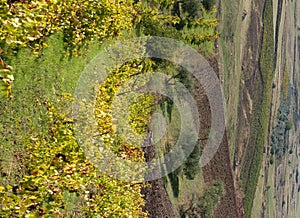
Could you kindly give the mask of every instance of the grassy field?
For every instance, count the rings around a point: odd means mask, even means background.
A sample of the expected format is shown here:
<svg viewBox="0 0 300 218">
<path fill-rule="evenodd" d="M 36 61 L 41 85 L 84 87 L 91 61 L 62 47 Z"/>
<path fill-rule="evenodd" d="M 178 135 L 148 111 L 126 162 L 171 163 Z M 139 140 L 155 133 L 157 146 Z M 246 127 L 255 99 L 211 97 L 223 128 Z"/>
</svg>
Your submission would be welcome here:
<svg viewBox="0 0 300 218">
<path fill-rule="evenodd" d="M 205 203 L 202 207 L 203 211 L 198 211 L 204 214 L 213 214 L 213 210 L 217 205 L 220 199 L 216 201 L 212 200 L 214 198 L 205 197 L 205 193 L 210 190 L 214 189 L 214 186 L 209 186 L 204 183 L 202 172 L 199 165 L 199 172 L 195 176 L 193 180 L 187 178 L 185 174 L 183 169 L 185 163 L 178 169 L 164 177 L 165 186 L 169 196 L 174 208 L 178 214 L 184 217 L 189 217 L 187 212 L 181 212 L 187 210 L 198 203 L 199 199 L 204 199 Z M 180 132 L 180 115 L 178 111 L 175 106 L 168 106 L 168 102 L 164 102 L 156 111 L 156 112 L 161 113 L 165 116 L 167 126 L 166 130 L 165 135 L 158 144 L 162 154 L 169 151 L 177 140 L 178 136 Z"/>
<path fill-rule="evenodd" d="M 263 196 L 264 186 L 264 177 L 263 175 L 264 169 L 262 166 L 260 173 L 260 175 L 258 179 L 258 183 L 257 188 L 255 194 L 255 199 L 253 203 L 253 207 L 251 213 L 251 217 L 255 218 L 257 217 L 261 217 L 262 208 L 261 208 Z"/>
<path fill-rule="evenodd" d="M 274 183 L 275 185 L 275 180 L 276 170 L 275 165 L 271 165 L 269 168 L 269 173 L 270 177 L 269 177 L 267 186 L 268 190 L 267 191 L 266 212 L 266 217 L 276 217 L 276 205 L 275 190 Z"/>
<path fill-rule="evenodd" d="M 179 176 L 175 176 L 178 181 L 174 184 L 174 176 L 173 178 L 169 175 L 165 177 L 166 187 L 171 200 L 174 204 L 175 208 L 184 203 L 185 200 L 191 196 L 192 192 L 198 195 L 202 193 L 204 188 L 202 183 L 203 183 L 202 179 L 201 172 L 198 174 L 194 180 L 189 180 L 184 177 L 181 171 Z M 160 150 L 162 154 L 168 152 L 174 145 L 178 139 L 181 130 L 180 129 L 181 122 L 180 121 L 180 116 L 179 112 L 176 108 L 176 106 L 170 106 L 168 102 L 164 102 L 166 103 L 162 103 L 161 107 L 157 108 L 156 112 L 164 115 L 166 120 L 166 129 L 164 137 L 162 137 L 158 144 L 158 151 Z"/>
<path fill-rule="evenodd" d="M 263 150 L 265 145 L 268 127 L 270 108 L 270 95 L 273 77 L 274 59 L 274 48 L 273 25 L 273 8 L 271 0 L 267 0 L 264 10 L 264 26 L 262 48 L 260 60 L 261 77 L 261 81 L 256 81 L 255 88 L 257 95 L 254 100 L 255 107 L 251 122 L 252 132 L 251 131 L 250 142 L 247 151 L 241 177 L 245 190 L 245 197 L 244 201 L 245 217 L 251 217 L 251 213 L 253 204 L 253 200 L 255 195 L 263 159 Z"/>
<path fill-rule="evenodd" d="M 239 11 L 239 1 L 232 1 L 230 4 L 226 3 L 221 3 L 220 8 L 221 6 L 220 20 L 221 20 L 219 28 L 220 33 L 220 37 L 218 41 L 219 45 L 220 54 L 220 72 L 222 72 L 220 75 L 220 79 L 225 82 L 222 85 L 227 105 L 226 110 L 226 127 L 232 131 L 228 131 L 228 137 L 229 141 L 232 160 L 233 160 L 235 147 L 236 147 L 236 123 L 238 103 L 238 98 L 234 99 L 234 96 L 238 96 L 239 90 L 239 85 L 233 83 L 236 82 L 240 82 L 238 78 L 233 79 L 233 77 L 236 77 L 235 72 L 235 65 L 237 61 L 233 55 L 235 52 L 235 46 L 239 47 L 239 45 L 234 44 L 235 38 L 238 37 L 237 30 L 238 27 L 236 18 Z M 232 95 L 233 92 L 235 95 Z"/>
<path fill-rule="evenodd" d="M 13 84 L 13 92 L 12 90 L 13 99 L 9 101 L 5 99 L 0 102 L 2 108 L 1 113 L 0 122 L 4 127 L 1 140 L 1 152 L 0 157 L 2 170 L 1 168 L 0 184 L 15 184 L 23 173 L 19 171 L 26 171 L 18 162 L 23 159 L 14 154 L 24 154 L 24 145 L 30 142 L 24 139 L 30 139 L 38 129 L 41 134 L 47 134 L 48 128 L 47 123 L 43 123 L 45 111 L 45 109 L 42 105 L 45 98 L 57 98 L 56 94 L 62 90 L 65 92 L 72 92 L 76 84 L 77 79 L 81 72 L 84 66 L 84 60 L 76 60 L 70 61 L 63 58 L 64 54 L 62 44 L 62 38 L 57 35 L 50 38 L 48 42 L 51 47 L 42 51 L 41 56 L 37 58 L 32 55 L 30 49 L 23 49 L 15 56 L 10 56 L 7 61 L 14 66 L 14 72 L 15 80 Z"/>
<path fill-rule="evenodd" d="M 289 73 L 287 64 L 286 63 L 284 67 L 283 78 L 283 93 L 284 99 L 288 99 L 289 91 Z"/>
<path fill-rule="evenodd" d="M 0 106 L 1 110 L 0 115 L 0 127 L 1 131 L 0 146 L 1 151 L 0 156 L 0 185 L 6 187 L 16 186 L 22 181 L 23 177 L 29 174 L 27 166 L 30 164 L 28 145 L 33 144 L 33 140 L 40 137 L 46 140 L 52 137 L 50 132 L 51 124 L 47 116 L 48 111 L 45 102 L 49 99 L 56 103 L 63 93 L 73 93 L 74 89 L 77 85 L 77 81 L 87 62 L 100 50 L 97 44 L 90 47 L 86 56 L 80 56 L 70 59 L 64 54 L 63 41 L 62 35 L 58 34 L 51 37 L 47 41 L 49 47 L 42 50 L 38 57 L 34 57 L 30 49 L 22 49 L 18 51 L 17 55 L 6 57 L 6 61 L 11 64 L 14 68 L 13 74 L 15 78 L 13 85 L 12 93 L 13 99 L 9 100 L 5 99 L 1 99 Z M 70 117 L 71 102 L 64 106 L 63 109 Z M 65 200 L 72 204 L 72 197 Z"/>
<path fill-rule="evenodd" d="M 35 161 L 41 161 L 44 157 L 48 158 L 50 163 L 45 161 L 42 166 L 49 164 L 49 168 L 53 169 L 53 165 L 63 162 L 56 155 L 62 155 L 65 159 L 66 165 L 70 163 L 71 155 L 80 155 L 82 151 L 79 147 L 76 140 L 70 137 L 64 141 L 54 133 L 59 133 L 62 135 L 73 134 L 72 129 L 68 131 L 64 129 L 56 131 L 54 123 L 58 125 L 58 119 L 64 119 L 61 124 L 70 126 L 73 124 L 72 115 L 72 100 L 69 101 L 65 104 L 62 96 L 69 92 L 72 95 L 78 81 L 79 77 L 87 64 L 96 54 L 101 51 L 100 44 L 96 42 L 87 48 L 86 54 L 70 58 L 66 54 L 63 45 L 63 39 L 61 34 L 51 36 L 47 41 L 49 47 L 40 51 L 38 57 L 33 56 L 31 49 L 22 49 L 14 56 L 7 57 L 5 61 L 14 66 L 13 74 L 15 78 L 11 100 L 5 100 L 0 102 L 1 109 L 0 124 L 0 128 L 6 130 L 2 132 L 0 141 L 1 149 L 6 152 L 0 153 L 0 187 L 5 187 L 14 193 L 13 187 L 17 187 L 30 176 L 35 179 L 40 179 L 32 169 Z M 105 202 L 107 202 L 115 208 L 119 206 L 127 208 L 129 213 L 134 213 L 135 207 L 124 206 L 128 202 L 139 200 L 144 201 L 137 186 L 133 187 L 119 183 L 112 184 L 108 178 L 100 189 L 93 189 L 102 192 L 106 186 L 111 188 L 115 186 L 119 190 L 114 192 L 105 191 L 109 200 L 105 201 L 105 194 L 100 197 L 101 205 L 98 209 L 105 208 Z M 123 187 L 127 187 L 135 192 L 138 198 L 129 195 L 120 194 Z M 72 178 L 70 175 L 62 186 L 67 189 L 70 185 L 72 190 L 75 186 L 72 182 Z M 68 193 L 62 199 L 67 206 L 74 200 Z M 117 198 L 119 202 L 114 202 L 114 194 L 119 194 L 127 200 L 122 202 Z M 68 152 L 68 142 L 76 147 L 77 152 Z M 57 147 L 46 147 L 46 151 L 42 151 L 43 143 Z M 53 204 L 52 200 L 39 200 L 44 204 Z M 36 146 L 42 154 L 36 155 L 33 146 Z M 142 205 L 138 206 L 138 202 L 134 202 L 135 206 L 142 211 Z M 61 153 L 60 146 L 65 148 L 66 155 Z M 64 176 L 58 176 L 58 183 L 64 180 Z M 60 113 L 55 113 L 51 111 L 57 107 Z M 79 181 L 84 181 L 84 176 L 80 175 Z M 47 183 L 43 181 L 38 185 L 41 187 Z M 3 200 L 1 195 L 1 210 L 3 207 Z M 65 208 L 64 215 L 67 214 L 69 208 Z M 83 197 L 80 197 L 80 204 L 84 202 Z M 75 216 L 84 217 L 80 212 Z M 90 211 L 97 214 L 97 209 Z M 84 175 L 88 175 L 87 170 L 85 169 Z M 11 196 L 16 196 L 9 193 L 7 199 Z M 50 107 L 49 102 L 55 102 Z M 42 145 L 35 142 L 40 140 Z M 77 164 L 82 160 L 75 160 Z M 43 176 L 47 180 L 50 176 Z M 104 175 L 98 179 L 105 179 Z M 40 163 L 34 166 L 41 167 Z M 40 191 L 33 190 L 34 194 Z M 34 154 L 36 158 L 30 159 Z M 41 169 L 37 171 L 44 173 Z M 53 206 L 59 210 L 60 207 Z M 49 149 L 52 153 L 48 154 Z M 84 159 L 83 154 L 80 158 Z M 77 171 L 80 168 L 76 166 Z M 77 172 L 73 175 L 79 175 Z M 118 216 L 116 211 L 114 215 Z M 53 144 L 51 140 L 55 140 Z M 52 154 L 55 152 L 59 154 Z"/>
</svg>

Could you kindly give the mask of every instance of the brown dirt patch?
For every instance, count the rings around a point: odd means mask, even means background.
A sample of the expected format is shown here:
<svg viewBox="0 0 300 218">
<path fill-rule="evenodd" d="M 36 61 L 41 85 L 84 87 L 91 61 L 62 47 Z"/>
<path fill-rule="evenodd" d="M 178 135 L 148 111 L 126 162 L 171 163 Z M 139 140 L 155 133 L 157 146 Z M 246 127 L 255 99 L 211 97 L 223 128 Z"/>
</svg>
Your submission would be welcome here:
<svg viewBox="0 0 300 218">
<path fill-rule="evenodd" d="M 242 204 L 240 200 L 236 197 L 233 174 L 230 155 L 230 151 L 228 145 L 227 134 L 225 133 L 221 144 L 218 150 L 211 161 L 207 165 L 203 167 L 203 175 L 204 181 L 207 185 L 211 185 L 218 180 L 224 182 L 225 194 L 216 208 L 214 212 L 214 217 L 219 218 L 227 218 L 243 217 L 243 213 Z M 200 129 L 199 136 L 201 140 L 202 146 L 205 146 L 207 140 L 205 135 L 211 124 L 211 114 L 208 99 L 201 84 L 196 82 L 195 87 L 195 98 L 197 102 L 198 110 L 200 114 Z M 213 58 L 207 58 L 216 73 L 218 70 L 217 57 Z"/>
<path fill-rule="evenodd" d="M 167 192 L 164 186 L 164 183 L 161 177 L 160 179 L 153 180 L 146 183 L 151 186 L 150 187 L 144 188 L 142 189 L 141 194 L 143 194 L 146 202 L 146 206 L 142 209 L 147 212 L 149 218 L 174 218 L 179 217 L 175 212 Z M 143 148 L 145 149 L 144 150 L 146 161 L 149 162 L 156 156 L 156 154 L 154 146 L 148 146 Z"/>
</svg>

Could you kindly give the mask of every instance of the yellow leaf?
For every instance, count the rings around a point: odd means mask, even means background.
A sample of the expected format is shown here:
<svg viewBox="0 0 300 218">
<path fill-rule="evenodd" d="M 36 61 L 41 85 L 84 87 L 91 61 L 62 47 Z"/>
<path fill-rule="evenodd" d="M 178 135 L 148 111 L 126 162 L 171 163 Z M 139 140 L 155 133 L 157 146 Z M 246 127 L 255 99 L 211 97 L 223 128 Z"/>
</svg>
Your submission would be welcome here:
<svg viewBox="0 0 300 218">
<path fill-rule="evenodd" d="M 31 196 L 27 199 L 34 200 L 38 198 L 35 196 Z"/>
<path fill-rule="evenodd" d="M 5 187 L 1 186 L 0 187 L 0 192 L 3 192 L 5 189 Z"/>
<path fill-rule="evenodd" d="M 29 213 L 31 214 L 27 214 L 26 213 L 25 218 L 35 218 L 37 216 L 35 214 Z"/>
</svg>

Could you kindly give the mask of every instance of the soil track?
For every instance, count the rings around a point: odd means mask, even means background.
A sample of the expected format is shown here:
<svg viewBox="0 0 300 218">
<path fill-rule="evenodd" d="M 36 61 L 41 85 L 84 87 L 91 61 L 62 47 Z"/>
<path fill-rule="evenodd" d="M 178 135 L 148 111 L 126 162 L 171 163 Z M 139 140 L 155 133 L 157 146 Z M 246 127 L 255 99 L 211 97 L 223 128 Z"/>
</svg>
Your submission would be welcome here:
<svg viewBox="0 0 300 218">
<path fill-rule="evenodd" d="M 253 106 L 255 107 L 262 102 L 263 82 L 262 76 L 259 64 L 262 40 L 262 33 L 263 29 L 262 22 L 262 18 L 264 2 L 253 2 L 251 10 L 251 18 L 249 27 L 247 33 L 247 40 L 245 45 L 243 49 L 243 56 L 241 62 L 241 87 L 239 103 L 239 108 L 237 116 L 239 120 L 238 125 L 237 143 L 237 147 L 236 160 L 238 165 L 247 167 L 243 169 L 247 172 L 250 170 L 246 168 L 251 166 L 251 162 L 247 164 L 244 163 L 244 159 L 247 154 L 246 151 L 253 153 L 256 146 L 250 145 L 249 146 L 251 130 L 250 127 L 251 113 L 250 106 L 250 102 L 253 101 L 255 105 Z M 261 87 L 261 90 L 254 89 L 255 87 Z M 237 170 L 237 175 L 240 175 L 240 169 Z M 256 86 L 255 83 L 259 84 L 259 86 Z"/>
<path fill-rule="evenodd" d="M 243 195 L 244 187 L 240 179 L 241 172 L 249 172 L 250 165 L 252 160 L 247 160 L 251 162 L 245 165 L 245 157 L 249 152 L 253 153 L 254 146 L 250 144 L 251 125 L 251 120 L 253 116 L 253 111 L 261 101 L 260 97 L 263 89 L 263 85 L 259 62 L 262 42 L 263 20 L 263 15 L 264 1 L 258 1 L 245 0 L 237 2 L 233 1 L 233 5 L 228 8 L 228 2 L 221 3 L 223 11 L 221 23 L 221 30 L 231 37 L 225 36 L 221 36 L 220 43 L 221 43 L 220 58 L 221 77 L 224 78 L 223 87 L 227 96 L 226 127 L 230 130 L 228 133 L 228 140 L 231 146 L 231 154 L 234 160 L 235 186 L 237 199 L 242 199 Z M 231 13 L 230 10 L 238 9 L 235 16 L 231 18 L 235 22 L 231 23 L 224 21 L 228 18 L 226 14 Z M 236 29 L 231 33 L 226 31 L 229 25 L 235 25 L 230 29 Z M 261 90 L 257 90 L 255 84 L 260 84 Z M 246 17 L 242 20 L 242 14 L 246 12 Z M 246 185 L 246 174 L 244 183 Z M 238 204 L 242 200 L 237 200 Z"/>
<path fill-rule="evenodd" d="M 223 181 L 225 189 L 225 194 L 216 208 L 214 212 L 214 218 L 228 218 L 243 217 L 242 201 L 237 197 L 235 190 L 233 173 L 232 166 L 232 162 L 230 156 L 230 151 L 227 138 L 227 133 L 225 132 L 222 142 L 220 145 L 218 150 L 211 161 L 207 165 L 203 167 L 203 175 L 204 181 L 208 186 L 212 185 L 216 181 Z M 211 114 L 208 99 L 201 85 L 196 82 L 195 87 L 195 97 L 200 115 L 200 128 L 199 137 L 203 146 L 205 146 L 207 139 L 205 138 L 206 130 L 210 128 L 211 118 Z M 218 64 L 216 58 L 208 58 L 208 62 L 209 61 L 214 70 L 214 71 L 218 73 Z"/>
<path fill-rule="evenodd" d="M 158 179 L 147 182 L 150 186 L 151 187 L 143 188 L 141 194 L 145 195 L 144 199 L 146 200 L 146 204 L 144 208 L 144 211 L 148 212 L 148 217 L 151 218 L 174 218 L 178 217 L 173 208 L 172 204 L 170 200 L 167 192 L 164 186 L 164 183 L 161 177 Z M 149 162 L 156 156 L 155 147 L 151 145 L 144 147 L 144 150 L 146 161 Z"/>
</svg>

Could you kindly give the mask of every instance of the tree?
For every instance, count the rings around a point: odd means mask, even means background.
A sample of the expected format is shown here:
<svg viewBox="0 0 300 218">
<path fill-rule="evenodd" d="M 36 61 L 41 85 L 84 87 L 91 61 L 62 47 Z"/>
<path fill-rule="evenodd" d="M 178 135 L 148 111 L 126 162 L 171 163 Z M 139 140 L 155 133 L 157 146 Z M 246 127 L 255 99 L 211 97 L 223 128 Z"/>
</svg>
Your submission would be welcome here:
<svg viewBox="0 0 300 218">
<path fill-rule="evenodd" d="M 36 50 L 41 50 L 46 37 L 56 32 L 63 32 L 65 44 L 70 48 L 75 49 L 96 39 L 100 41 L 112 37 L 120 35 L 123 30 L 131 28 L 138 19 L 139 15 L 139 11 L 132 0 L 117 1 L 79 0 L 58 1 L 54 0 L 23 1 L 12 1 L 8 4 L 6 0 L 0 0 L 0 10 L 1 12 L 0 23 L 3 27 L 0 32 L 0 42 L 5 42 L 11 48 L 15 48 L 21 46 L 28 46 Z"/>
<path fill-rule="evenodd" d="M 285 130 L 288 131 L 292 128 L 292 124 L 293 125 L 291 121 L 287 121 L 289 122 L 286 122 L 286 125 Z"/>
<path fill-rule="evenodd" d="M 183 172 L 184 170 L 184 175 L 185 175 L 187 179 L 192 180 L 195 178 L 197 174 L 199 174 L 201 170 L 200 163 L 199 164 L 201 152 L 199 144 L 197 144 L 194 148 L 192 152 L 185 162 L 184 165 Z"/>
</svg>

